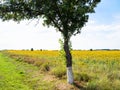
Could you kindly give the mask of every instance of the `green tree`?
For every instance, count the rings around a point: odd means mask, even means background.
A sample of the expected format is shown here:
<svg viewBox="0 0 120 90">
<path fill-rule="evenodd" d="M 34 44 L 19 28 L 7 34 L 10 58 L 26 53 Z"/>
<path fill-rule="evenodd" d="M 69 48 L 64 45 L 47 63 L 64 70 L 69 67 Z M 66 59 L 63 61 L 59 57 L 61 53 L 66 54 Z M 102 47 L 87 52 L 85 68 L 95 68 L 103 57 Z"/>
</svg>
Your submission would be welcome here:
<svg viewBox="0 0 120 90">
<path fill-rule="evenodd" d="M 100 1 L 101 0 L 1 0 L 0 5 L 0 17 L 3 21 L 8 20 L 20 21 L 23 20 L 36 19 L 43 18 L 44 22 L 44 24 L 48 26 L 52 26 L 56 28 L 63 36 L 64 46 L 65 56 L 66 54 L 67 77 L 68 83 L 72 84 L 73 82 L 72 65 L 72 57 L 69 48 L 69 42 L 72 35 L 76 35 L 76 34 L 80 33 L 81 30 L 84 26 L 88 20 L 89 16 L 89 13 L 94 13 L 95 11 L 94 9 L 96 6 Z"/>
</svg>

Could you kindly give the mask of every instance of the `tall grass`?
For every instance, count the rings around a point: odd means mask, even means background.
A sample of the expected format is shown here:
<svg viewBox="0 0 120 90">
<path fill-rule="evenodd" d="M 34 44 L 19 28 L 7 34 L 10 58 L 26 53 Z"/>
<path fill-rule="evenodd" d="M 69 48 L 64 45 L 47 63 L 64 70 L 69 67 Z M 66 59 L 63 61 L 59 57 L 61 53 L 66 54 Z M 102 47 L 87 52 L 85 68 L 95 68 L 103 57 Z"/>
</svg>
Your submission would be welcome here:
<svg viewBox="0 0 120 90">
<path fill-rule="evenodd" d="M 73 59 L 73 63 L 74 77 L 75 81 L 77 81 L 81 86 L 81 83 L 83 88 L 84 86 L 84 89 L 91 90 L 120 90 L 120 69 L 120 51 L 72 51 Z M 50 74 L 54 75 L 62 80 L 66 79 L 66 74 L 65 61 L 60 59 L 59 52 L 57 51 L 7 51 L 7 54 L 8 52 L 10 56 L 20 58 L 18 59 L 19 61 L 21 57 L 22 59 L 22 60 L 35 65 L 39 67 L 42 70 Z M 25 58 L 28 57 L 27 59 Z"/>
</svg>

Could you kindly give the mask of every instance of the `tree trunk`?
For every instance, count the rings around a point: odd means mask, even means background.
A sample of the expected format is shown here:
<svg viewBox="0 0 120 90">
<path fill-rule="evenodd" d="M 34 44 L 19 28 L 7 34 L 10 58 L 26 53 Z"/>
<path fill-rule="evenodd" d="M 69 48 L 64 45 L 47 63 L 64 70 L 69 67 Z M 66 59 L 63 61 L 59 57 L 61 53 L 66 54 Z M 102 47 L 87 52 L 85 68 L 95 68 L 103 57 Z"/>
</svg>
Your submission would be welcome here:
<svg viewBox="0 0 120 90">
<path fill-rule="evenodd" d="M 69 84 L 73 84 L 74 79 L 73 78 L 72 64 L 72 57 L 69 49 L 69 45 L 68 42 L 69 44 L 69 39 L 64 39 L 64 49 L 66 57 L 66 61 L 67 73 L 67 81 Z"/>
</svg>

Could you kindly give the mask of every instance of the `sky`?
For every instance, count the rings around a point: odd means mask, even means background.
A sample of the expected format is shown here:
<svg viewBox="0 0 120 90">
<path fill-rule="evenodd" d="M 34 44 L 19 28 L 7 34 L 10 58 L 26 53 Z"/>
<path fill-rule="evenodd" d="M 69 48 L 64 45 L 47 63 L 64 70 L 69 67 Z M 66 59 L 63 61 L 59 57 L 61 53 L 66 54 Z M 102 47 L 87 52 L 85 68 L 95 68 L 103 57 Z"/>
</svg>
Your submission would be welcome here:
<svg viewBox="0 0 120 90">
<path fill-rule="evenodd" d="M 120 0 L 101 0 L 101 1 L 95 9 L 95 13 L 91 14 L 90 14 L 88 23 L 82 28 L 81 33 L 71 38 L 72 46 L 73 49 L 80 49 L 84 50 L 91 49 L 120 49 L 120 4 L 119 6 Z M 2 22 L 2 20 L 0 20 L 0 50 L 7 49 L 32 49 L 30 48 L 38 49 L 57 50 L 60 48 L 60 45 L 58 41 L 61 37 L 60 33 L 56 31 L 54 27 L 50 27 L 44 26 L 42 24 L 43 21 L 41 19 L 37 25 L 37 21 L 39 20 L 22 21 L 19 23 L 12 21 L 8 21 Z"/>
</svg>

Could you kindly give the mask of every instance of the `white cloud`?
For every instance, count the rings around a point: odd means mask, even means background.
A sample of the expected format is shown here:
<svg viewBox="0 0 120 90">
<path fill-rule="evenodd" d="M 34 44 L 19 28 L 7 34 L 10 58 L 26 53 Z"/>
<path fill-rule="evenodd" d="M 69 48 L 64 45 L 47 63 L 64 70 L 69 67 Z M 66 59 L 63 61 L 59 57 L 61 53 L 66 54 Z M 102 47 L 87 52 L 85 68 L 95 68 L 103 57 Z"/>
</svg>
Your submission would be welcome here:
<svg viewBox="0 0 120 90">
<path fill-rule="evenodd" d="M 8 22 L 0 22 L 1 27 L 0 32 L 0 49 L 28 49 L 32 48 L 41 49 L 57 49 L 59 47 L 58 40 L 60 36 L 60 33 L 56 33 L 56 32 L 53 27 L 48 28 L 43 26 L 40 22 L 35 28 L 35 21 L 30 23 L 29 25 L 25 25 L 29 22 L 28 21 L 20 22 L 22 23 L 18 24 L 12 21 Z"/>
<path fill-rule="evenodd" d="M 58 49 L 59 47 L 58 39 L 61 37 L 60 33 L 56 32 L 54 28 L 52 27 L 45 27 L 40 23 L 42 23 L 41 19 L 40 22 L 35 28 L 36 21 L 37 20 L 33 21 L 28 25 L 28 21 L 23 21 L 19 24 L 16 23 L 12 21 L 8 22 L 1 22 L 0 20 L 0 49 L 28 49 L 32 48 L 39 49 Z M 99 23 L 98 22 L 94 20 L 90 20 L 87 24 L 82 30 L 82 32 L 81 34 L 74 37 L 74 35 L 71 40 L 72 40 L 72 44 L 74 49 L 87 49 L 94 48 L 92 49 L 109 48 L 119 48 L 120 50 L 120 41 L 119 43 L 120 37 L 120 22 L 119 20 L 115 18 L 116 19 L 112 22 L 108 24 L 102 23 L 103 22 Z M 119 18 L 118 16 L 117 18 Z"/>
<path fill-rule="evenodd" d="M 116 22 L 116 21 L 109 23 L 111 24 L 106 24 L 102 23 L 104 24 L 100 23 L 102 24 L 96 24 L 98 23 L 94 21 L 90 21 L 82 30 L 82 32 L 79 36 L 78 34 L 77 36 L 72 38 L 73 46 L 73 48 L 80 49 L 89 49 L 91 48 L 95 49 L 108 48 L 112 48 L 112 49 L 116 48 L 120 49 L 120 41 L 119 43 L 120 37 L 120 22 Z"/>
</svg>

